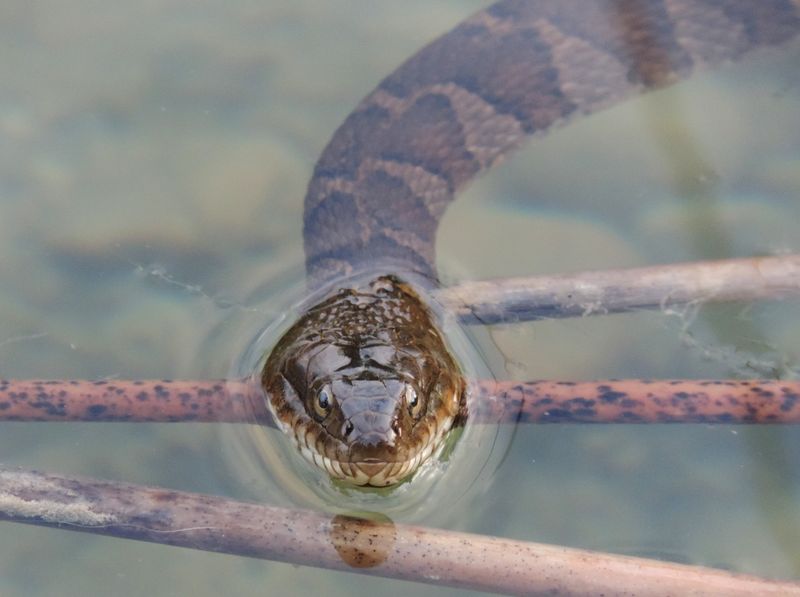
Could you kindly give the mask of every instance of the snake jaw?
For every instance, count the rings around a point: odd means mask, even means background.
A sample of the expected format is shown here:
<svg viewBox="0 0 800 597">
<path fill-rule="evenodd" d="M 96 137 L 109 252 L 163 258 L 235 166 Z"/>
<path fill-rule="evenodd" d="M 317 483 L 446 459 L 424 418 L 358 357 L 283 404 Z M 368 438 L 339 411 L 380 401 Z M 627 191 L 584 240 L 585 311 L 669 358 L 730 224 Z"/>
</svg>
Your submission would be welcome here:
<svg viewBox="0 0 800 597">
<path fill-rule="evenodd" d="M 308 436 L 305 427 L 300 425 L 295 427 L 295 432 L 290 432 L 296 446 L 304 459 L 327 472 L 332 477 L 346 481 L 356 486 L 385 487 L 399 483 L 416 471 L 443 447 L 445 436 L 452 426 L 454 417 L 449 417 L 435 428 L 435 433 L 429 435 L 427 440 L 420 448 L 407 458 L 393 461 L 379 458 L 345 459 L 331 458 L 307 443 L 303 438 Z"/>
<path fill-rule="evenodd" d="M 319 425 L 309 418 L 293 417 L 288 422 L 279 416 L 270 400 L 267 400 L 268 406 L 279 429 L 292 438 L 294 445 L 305 460 L 328 473 L 331 477 L 345 481 L 357 486 L 374 487 L 385 487 L 399 483 L 415 472 L 426 462 L 437 454 L 444 445 L 445 437 L 452 427 L 456 416 L 447 416 L 441 420 L 433 419 L 430 427 L 416 450 L 405 458 L 392 460 L 363 456 L 363 446 L 359 446 L 360 450 L 337 441 L 336 458 L 324 455 L 318 445 L 320 442 L 309 441 L 309 437 L 313 437 L 312 427 Z M 461 400 L 455 395 L 451 399 L 455 404 Z M 355 456 L 354 452 L 361 452 L 360 456 Z"/>
</svg>

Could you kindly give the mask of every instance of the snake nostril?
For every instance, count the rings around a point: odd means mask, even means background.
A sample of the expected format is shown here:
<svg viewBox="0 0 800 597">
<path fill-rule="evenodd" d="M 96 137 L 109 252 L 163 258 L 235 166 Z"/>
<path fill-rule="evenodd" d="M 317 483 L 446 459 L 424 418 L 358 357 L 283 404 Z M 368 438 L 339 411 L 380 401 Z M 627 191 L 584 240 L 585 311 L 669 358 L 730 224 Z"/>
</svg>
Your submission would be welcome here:
<svg viewBox="0 0 800 597">
<path fill-rule="evenodd" d="M 391 423 L 391 427 L 394 432 L 398 438 L 401 436 L 402 427 L 399 418 L 395 417 Z"/>
<path fill-rule="evenodd" d="M 345 438 L 346 437 L 350 435 L 353 431 L 354 427 L 353 423 L 349 420 L 347 422 L 346 420 L 343 430 Z"/>
</svg>

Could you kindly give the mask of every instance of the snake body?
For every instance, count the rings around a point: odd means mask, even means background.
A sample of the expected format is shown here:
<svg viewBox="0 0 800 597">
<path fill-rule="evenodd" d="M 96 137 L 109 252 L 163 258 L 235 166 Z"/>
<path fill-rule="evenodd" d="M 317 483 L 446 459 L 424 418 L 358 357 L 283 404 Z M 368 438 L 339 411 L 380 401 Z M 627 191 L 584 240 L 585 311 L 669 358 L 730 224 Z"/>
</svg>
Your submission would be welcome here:
<svg viewBox="0 0 800 597">
<path fill-rule="evenodd" d="M 630 96 L 676 82 L 697 70 L 735 59 L 752 49 L 781 44 L 800 32 L 800 0 L 502 0 L 477 13 L 418 52 L 386 78 L 353 111 L 335 133 L 316 164 L 304 203 L 304 242 L 309 285 L 323 297 L 293 325 L 271 351 L 260 377 L 274 416 L 304 456 L 336 477 L 361 485 L 391 485 L 407 477 L 439 449 L 464 400 L 464 377 L 437 327 L 437 320 L 414 287 L 435 283 L 435 237 L 438 223 L 450 201 L 470 180 L 499 161 L 532 134 L 541 133 L 577 115 L 591 113 Z"/>
</svg>

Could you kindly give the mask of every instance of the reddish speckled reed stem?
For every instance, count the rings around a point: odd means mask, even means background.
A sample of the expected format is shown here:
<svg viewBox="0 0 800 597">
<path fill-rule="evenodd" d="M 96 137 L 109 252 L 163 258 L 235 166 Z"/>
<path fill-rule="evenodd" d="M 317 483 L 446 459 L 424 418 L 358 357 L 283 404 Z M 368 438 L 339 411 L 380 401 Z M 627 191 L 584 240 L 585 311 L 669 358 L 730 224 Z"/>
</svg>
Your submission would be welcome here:
<svg viewBox="0 0 800 597">
<path fill-rule="evenodd" d="M 800 381 L 746 380 L 615 380 L 584 382 L 535 381 L 518 382 L 484 380 L 476 383 L 469 409 L 470 419 L 475 422 L 568 423 L 775 423 L 800 424 Z M 256 384 L 241 380 L 135 380 L 86 381 L 76 380 L 0 380 L 0 421 L 241 422 L 271 424 L 262 391 Z"/>
<path fill-rule="evenodd" d="M 632 379 L 583 382 L 538 381 L 532 382 L 482 381 L 479 385 L 476 413 L 479 420 L 500 420 L 506 422 L 547 423 L 727 423 L 731 424 L 754 423 L 800 424 L 800 381 L 746 380 L 644 380 Z"/>
<path fill-rule="evenodd" d="M 164 380 L 0 380 L 0 421 L 91 421 L 114 422 L 253 422 L 270 424 L 270 420 L 261 389 L 255 384 L 241 380 L 190 380 L 186 381 Z"/>
<path fill-rule="evenodd" d="M 356 519 L 233 501 L 223 498 L 140 486 L 10 469 L 0 467 L 0 519 L 198 549 L 476 590 L 514 594 L 619 594 L 658 595 L 800 595 L 800 585 L 781 583 L 711 569 L 491 537 Z"/>
</svg>

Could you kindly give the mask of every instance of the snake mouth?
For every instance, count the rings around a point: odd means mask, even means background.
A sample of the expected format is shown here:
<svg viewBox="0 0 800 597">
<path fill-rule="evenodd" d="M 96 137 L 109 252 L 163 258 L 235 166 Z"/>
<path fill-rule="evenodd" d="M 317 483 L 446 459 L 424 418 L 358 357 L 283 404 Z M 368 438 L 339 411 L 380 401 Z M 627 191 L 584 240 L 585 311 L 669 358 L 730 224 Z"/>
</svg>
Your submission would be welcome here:
<svg viewBox="0 0 800 597">
<path fill-rule="evenodd" d="M 433 427 L 415 447 L 405 451 L 406 458 L 392 460 L 376 457 L 346 459 L 352 448 L 334 456 L 322 453 L 315 445 L 306 444 L 307 435 L 300 424 L 291 435 L 297 448 L 304 459 L 325 471 L 332 477 L 357 486 L 372 487 L 385 487 L 399 483 L 411 475 L 443 447 L 444 439 L 451 427 L 454 417 L 449 417 Z"/>
<path fill-rule="evenodd" d="M 384 487 L 397 484 L 419 468 L 422 463 L 429 459 L 435 448 L 431 441 L 427 446 L 409 459 L 398 461 L 383 461 L 379 459 L 370 459 L 359 461 L 345 461 L 333 459 L 304 447 L 300 447 L 300 452 L 305 459 L 311 462 L 324 470 L 334 478 L 341 479 L 358 486 Z"/>
</svg>

